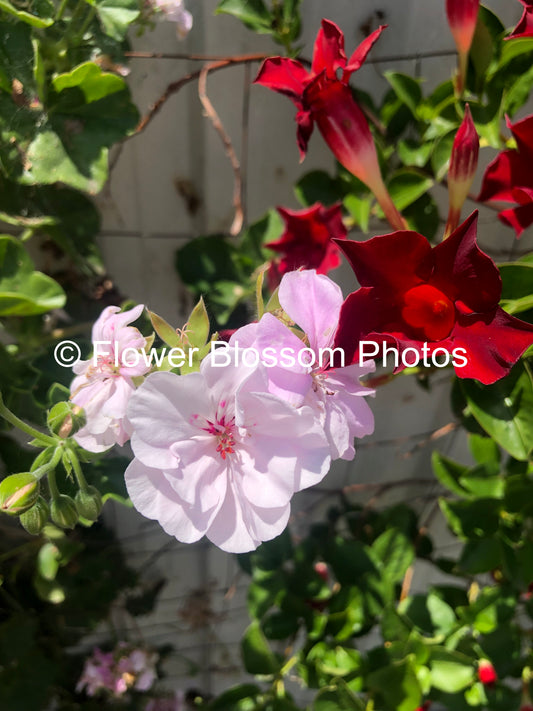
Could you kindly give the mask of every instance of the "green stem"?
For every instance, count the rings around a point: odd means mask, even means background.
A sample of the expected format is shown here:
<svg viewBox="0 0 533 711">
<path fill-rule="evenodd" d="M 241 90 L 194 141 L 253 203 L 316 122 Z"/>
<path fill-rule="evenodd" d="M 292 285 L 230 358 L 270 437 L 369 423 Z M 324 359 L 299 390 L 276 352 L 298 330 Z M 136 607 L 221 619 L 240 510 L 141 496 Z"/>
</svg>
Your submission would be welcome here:
<svg viewBox="0 0 533 711">
<path fill-rule="evenodd" d="M 69 449 L 67 451 L 67 455 L 72 465 L 75 475 L 77 481 L 79 486 L 82 491 L 87 491 L 88 485 L 83 473 L 77 456 L 75 452 Z"/>
<path fill-rule="evenodd" d="M 36 469 L 30 472 L 36 479 L 40 479 L 46 474 L 52 470 L 54 470 L 58 464 L 62 456 L 62 451 L 61 447 L 57 447 L 52 458 L 49 462 L 44 464 Z"/>
<path fill-rule="evenodd" d="M 68 4 L 68 0 L 61 0 L 61 2 L 57 12 L 55 20 L 56 22 L 60 20 L 63 16 L 67 5 Z"/>
<path fill-rule="evenodd" d="M 48 475 L 48 484 L 50 489 L 50 493 L 53 500 L 57 500 L 60 496 L 60 493 L 57 486 L 55 470 L 51 470 Z"/>
<path fill-rule="evenodd" d="M 24 422 L 10 411 L 6 406 L 3 401 L 1 394 L 0 395 L 0 415 L 11 424 L 42 443 L 47 446 L 56 445 L 57 441 L 56 439 L 36 430 L 36 429 Z"/>
<path fill-rule="evenodd" d="M 94 18 L 96 13 L 96 9 L 93 5 L 90 9 L 80 29 L 76 34 L 75 39 L 80 41 L 83 39 L 84 35 Z"/>
</svg>

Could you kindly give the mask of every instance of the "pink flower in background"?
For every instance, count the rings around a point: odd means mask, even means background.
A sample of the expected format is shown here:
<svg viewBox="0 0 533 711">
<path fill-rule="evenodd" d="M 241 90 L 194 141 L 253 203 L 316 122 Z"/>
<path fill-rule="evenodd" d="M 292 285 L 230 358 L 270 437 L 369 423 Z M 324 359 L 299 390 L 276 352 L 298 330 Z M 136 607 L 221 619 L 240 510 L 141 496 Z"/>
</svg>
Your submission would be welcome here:
<svg viewBox="0 0 533 711">
<path fill-rule="evenodd" d="M 352 74 L 361 68 L 367 56 L 383 30 L 383 25 L 365 39 L 348 59 L 344 50 L 344 35 L 336 24 L 323 18 L 315 43 L 312 64 L 310 73 L 298 60 L 281 57 L 268 58 L 263 62 L 255 82 L 289 97 L 296 106 L 297 138 L 301 160 L 305 157 L 307 147 L 315 122 L 336 159 L 349 171 L 368 186 L 375 195 L 391 225 L 400 230 L 406 225 L 388 194 L 381 175 L 374 141 L 364 114 L 354 99 L 348 83 Z"/>
<path fill-rule="evenodd" d="M 514 229 L 518 239 L 525 229 L 533 223 L 533 114 L 524 119 L 513 124 L 507 119 L 507 124 L 517 142 L 517 149 L 504 150 L 490 163 L 485 172 L 480 194 L 477 199 L 481 202 L 504 202 L 515 203 L 516 207 L 509 208 L 500 212 L 498 216 L 500 220 Z"/>
<path fill-rule="evenodd" d="M 190 12 L 185 9 L 184 0 L 152 0 L 154 7 L 161 12 L 160 17 L 167 21 L 176 23 L 176 31 L 179 39 L 184 39 L 192 28 L 193 22 L 193 18 Z"/>
<path fill-rule="evenodd" d="M 519 0 L 524 7 L 524 10 L 521 18 L 517 26 L 509 36 L 504 39 L 508 40 L 518 38 L 524 38 L 533 37 L 533 0 Z"/>
<path fill-rule="evenodd" d="M 342 220 L 342 211 L 339 203 L 327 208 L 319 202 L 310 207 L 300 210 L 291 210 L 279 207 L 277 209 L 285 223 L 285 229 L 280 238 L 276 241 L 265 244 L 266 247 L 281 254 L 280 259 L 272 262 L 268 274 L 270 288 L 274 290 L 283 275 L 298 268 L 316 269 L 318 273 L 325 274 L 340 265 L 339 249 L 331 238 L 345 239 L 348 234 Z"/>
<path fill-rule="evenodd" d="M 126 417 L 126 409 L 129 399 L 135 388 L 132 378 L 144 375 L 150 368 L 141 357 L 136 363 L 132 352 L 125 354 L 126 349 L 141 350 L 146 344 L 146 340 L 136 328 L 126 325 L 138 319 L 144 308 L 143 304 L 123 313 L 117 306 L 110 306 L 105 309 L 95 323 L 92 330 L 92 339 L 96 357 L 75 363 L 73 369 L 77 376 L 71 384 L 71 401 L 85 410 L 86 425 L 76 433 L 75 440 L 88 451 L 101 452 L 116 444 L 123 445 L 129 438 L 129 429 Z"/>
<path fill-rule="evenodd" d="M 267 391 L 268 382 L 261 366 L 254 368 L 228 366 L 216 367 L 210 354 L 202 363 L 200 372 L 180 376 L 161 372 L 150 375 L 129 401 L 128 416 L 134 429 L 131 442 L 135 457 L 125 473 L 126 485 L 133 504 L 146 517 L 158 520 L 166 532 L 184 542 L 193 542 L 205 535 L 216 545 L 227 552 L 243 552 L 255 549 L 262 541 L 269 540 L 280 534 L 286 526 L 290 511 L 290 500 L 295 492 L 319 482 L 328 471 L 330 462 L 328 443 L 310 408 L 304 407 L 297 409 Z"/>
<path fill-rule="evenodd" d="M 120 642 L 112 652 L 103 653 L 99 648 L 95 648 L 91 656 L 86 660 L 82 674 L 76 686 L 77 693 L 84 690 L 88 696 L 93 697 L 102 692 L 118 697 L 123 696 L 130 688 L 139 691 L 146 691 L 150 689 L 157 677 L 155 666 L 158 659 L 157 653 L 143 648 L 133 648 L 125 642 Z"/>
</svg>

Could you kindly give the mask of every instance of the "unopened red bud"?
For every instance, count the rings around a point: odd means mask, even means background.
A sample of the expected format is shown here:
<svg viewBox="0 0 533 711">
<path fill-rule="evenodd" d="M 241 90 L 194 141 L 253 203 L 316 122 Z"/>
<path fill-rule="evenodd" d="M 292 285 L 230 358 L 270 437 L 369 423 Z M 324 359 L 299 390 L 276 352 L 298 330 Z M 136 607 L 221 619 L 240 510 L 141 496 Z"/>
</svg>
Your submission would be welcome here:
<svg viewBox="0 0 533 711">
<path fill-rule="evenodd" d="M 494 684 L 497 680 L 498 676 L 494 667 L 490 661 L 486 660 L 481 660 L 478 665 L 478 678 L 481 683 L 486 686 L 490 686 Z"/>
<path fill-rule="evenodd" d="M 315 572 L 326 582 L 330 581 L 329 580 L 329 573 L 328 568 L 326 563 L 320 561 L 314 564 L 314 568 Z"/>
<path fill-rule="evenodd" d="M 453 145 L 448 176 L 449 208 L 448 220 L 445 233 L 448 237 L 459 225 L 461 214 L 461 210 L 466 200 L 477 170 L 479 153 L 479 139 L 468 104 L 465 109 L 465 116 L 457 133 Z"/>
<path fill-rule="evenodd" d="M 24 472 L 11 475 L 5 478 L 0 484 L 0 510 L 10 515 L 19 515 L 30 508 L 34 505 L 39 495 L 39 482 L 30 472 Z"/>
<path fill-rule="evenodd" d="M 446 10 L 448 21 L 459 55 L 459 63 L 458 92 L 462 94 L 466 77 L 467 62 L 473 39 L 476 27 L 480 3 L 480 0 L 446 0 Z"/>
</svg>

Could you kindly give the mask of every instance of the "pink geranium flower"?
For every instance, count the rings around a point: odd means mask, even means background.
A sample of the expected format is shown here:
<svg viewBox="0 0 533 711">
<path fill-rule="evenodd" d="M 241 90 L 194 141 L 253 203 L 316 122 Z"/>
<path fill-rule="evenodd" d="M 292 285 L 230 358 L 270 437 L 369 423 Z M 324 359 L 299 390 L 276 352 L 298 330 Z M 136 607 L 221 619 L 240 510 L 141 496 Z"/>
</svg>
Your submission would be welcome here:
<svg viewBox="0 0 533 711">
<path fill-rule="evenodd" d="M 504 202 L 515 203 L 516 207 L 509 208 L 500 212 L 498 216 L 501 221 L 514 228 L 517 238 L 521 236 L 522 232 L 533 223 L 533 114 L 513 124 L 507 118 L 507 124 L 517 142 L 517 149 L 504 150 L 490 163 L 486 170 L 480 194 L 477 199 L 481 202 Z"/>
<path fill-rule="evenodd" d="M 509 36 L 504 39 L 508 40 L 518 38 L 524 38 L 533 37 L 533 0 L 519 0 L 524 7 L 524 10 L 521 18 L 517 26 Z"/>
<path fill-rule="evenodd" d="M 383 30 L 383 26 L 367 37 L 348 60 L 344 50 L 344 35 L 336 24 L 323 18 L 315 43 L 312 65 L 310 73 L 298 60 L 281 57 L 268 58 L 263 62 L 255 82 L 289 97 L 297 107 L 297 140 L 302 161 L 305 156 L 315 122 L 336 159 L 349 171 L 367 185 L 376 197 L 391 225 L 399 230 L 405 225 L 403 219 L 395 207 L 385 186 L 381 175 L 374 141 L 364 114 L 354 99 L 348 83 L 351 75 L 363 65 L 369 52 Z"/>
<path fill-rule="evenodd" d="M 501 277 L 492 259 L 480 250 L 476 242 L 477 212 L 475 212 L 445 241 L 432 248 L 425 237 L 413 231 L 404 231 L 375 237 L 365 242 L 343 241 L 339 243 L 353 268 L 361 288 L 349 295 L 342 307 L 335 345 L 343 348 L 348 358 L 356 357 L 361 339 L 389 342 L 400 352 L 409 347 L 422 354 L 425 343 L 431 352 L 438 348 L 451 353 L 453 348 L 463 348 L 466 353 L 467 364 L 455 370 L 459 377 L 476 379 L 488 385 L 506 375 L 533 341 L 533 326 L 507 314 L 498 306 L 501 295 Z"/>
<path fill-rule="evenodd" d="M 274 348 L 279 366 L 268 368 L 269 391 L 285 399 L 296 407 L 304 405 L 310 407 L 327 438 L 332 459 L 352 459 L 355 454 L 353 440 L 372 433 L 374 426 L 373 415 L 364 397 L 375 393 L 361 384 L 358 379 L 375 368 L 372 360 L 360 366 L 349 364 L 345 367 L 333 367 L 340 354 L 332 351 L 343 299 L 341 289 L 325 275 L 318 275 L 315 270 L 301 270 L 284 275 L 279 288 L 279 300 L 284 312 L 306 333 L 302 341 L 283 323 L 270 313 L 265 314 L 259 322 L 239 329 L 230 339 L 230 345 L 253 348 L 262 353 L 267 348 Z M 282 354 L 285 349 L 295 356 L 296 364 L 290 367 L 284 365 Z"/>
<path fill-rule="evenodd" d="M 328 471 L 330 462 L 328 443 L 310 408 L 304 407 L 297 409 L 267 391 L 268 383 L 262 367 L 248 368 L 243 365 L 215 367 L 211 354 L 202 363 L 200 372 L 179 376 L 169 373 L 153 373 L 131 397 L 127 415 L 134 428 L 131 442 L 135 457 L 125 474 L 127 488 L 134 506 L 146 517 L 158 520 L 166 532 L 184 542 L 198 541 L 203 535 L 227 552 L 243 552 L 255 549 L 261 542 L 278 536 L 287 524 L 292 494 L 320 481 Z"/>
<path fill-rule="evenodd" d="M 331 238 L 346 239 L 347 231 L 342 220 L 342 211 L 339 203 L 326 207 L 319 202 L 310 207 L 300 210 L 294 210 L 278 207 L 278 211 L 285 223 L 285 230 L 278 240 L 265 244 L 265 247 L 280 253 L 280 259 L 272 262 L 268 274 L 270 286 L 272 290 L 278 285 L 281 278 L 286 273 L 302 267 L 308 269 L 316 269 L 319 274 L 325 274 L 340 265 L 341 261 L 337 245 L 333 242 Z"/>
<path fill-rule="evenodd" d="M 85 410 L 86 425 L 76 433 L 75 440 L 88 451 L 101 452 L 116 444 L 123 445 L 129 438 L 130 431 L 126 418 L 126 410 L 129 399 L 135 389 L 133 377 L 144 375 L 150 368 L 142 358 L 136 359 L 131 350 L 126 354 L 126 349 L 141 350 L 146 344 L 146 340 L 136 328 L 126 325 L 138 319 L 144 308 L 143 304 L 121 313 L 118 307 L 110 306 L 105 309 L 95 323 L 92 330 L 92 341 L 95 348 L 95 355 L 87 361 L 79 361 L 72 367 L 77 376 L 71 384 L 71 401 Z"/>
</svg>

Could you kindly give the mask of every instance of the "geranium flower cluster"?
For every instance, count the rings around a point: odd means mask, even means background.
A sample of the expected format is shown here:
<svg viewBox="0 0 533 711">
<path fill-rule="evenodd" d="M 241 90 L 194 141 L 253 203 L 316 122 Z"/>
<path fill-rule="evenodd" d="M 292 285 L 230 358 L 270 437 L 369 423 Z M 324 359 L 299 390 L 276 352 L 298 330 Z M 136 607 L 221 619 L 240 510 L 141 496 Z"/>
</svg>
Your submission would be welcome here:
<svg viewBox="0 0 533 711">
<path fill-rule="evenodd" d="M 93 697 L 102 694 L 115 697 L 123 697 L 128 690 L 145 691 L 150 689 L 157 677 L 155 666 L 158 659 L 157 653 L 140 647 L 134 647 L 124 642 L 120 642 L 112 652 L 103 652 L 99 648 L 95 648 L 90 656 L 85 662 L 82 674 L 76 686 L 76 692 L 84 691 L 88 696 Z"/>
<path fill-rule="evenodd" d="M 125 473 L 126 483 L 133 505 L 147 517 L 158 520 L 166 532 L 185 542 L 195 542 L 205 535 L 224 551 L 241 552 L 254 549 L 262 542 L 280 534 L 288 522 L 292 495 L 323 480 L 333 459 L 354 457 L 353 439 L 373 432 L 373 415 L 364 398 L 374 392 L 359 383 L 359 378 L 374 369 L 374 363 L 332 368 L 329 362 L 311 356 L 332 348 L 343 299 L 340 288 L 327 277 L 310 270 L 285 274 L 280 286 L 279 300 L 286 317 L 301 328 L 299 338 L 289 325 L 268 312 L 258 322 L 235 331 L 227 348 L 228 366 L 217 367 L 215 350 L 204 358 L 199 371 L 180 375 L 170 372 L 151 372 L 136 391 L 128 366 L 117 367 L 117 357 L 134 343 L 142 349 L 146 341 L 127 324 L 139 315 L 140 308 L 121 314 L 106 309 L 92 331 L 98 341 L 115 340 L 94 367 L 90 361 L 76 366 L 77 377 L 72 384 L 73 399 L 84 406 L 88 423 L 76 436 L 78 442 L 91 451 L 99 451 L 103 445 L 122 444 L 129 433 L 135 457 Z M 262 360 L 249 364 L 237 358 L 239 346 L 261 352 L 267 347 L 275 354 L 292 353 L 293 365 L 280 358 L 274 367 L 268 367 Z"/>
</svg>

